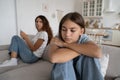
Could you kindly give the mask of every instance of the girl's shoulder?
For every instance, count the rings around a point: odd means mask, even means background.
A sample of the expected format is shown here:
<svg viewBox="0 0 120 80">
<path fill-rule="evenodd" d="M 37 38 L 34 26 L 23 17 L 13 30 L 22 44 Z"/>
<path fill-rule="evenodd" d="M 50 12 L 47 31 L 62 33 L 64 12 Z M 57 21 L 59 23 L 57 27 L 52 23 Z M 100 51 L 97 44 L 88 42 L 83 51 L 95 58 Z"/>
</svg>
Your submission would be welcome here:
<svg viewBox="0 0 120 80">
<path fill-rule="evenodd" d="M 47 35 L 47 32 L 45 31 L 41 31 L 37 33 L 40 35 Z"/>
<path fill-rule="evenodd" d="M 82 34 L 80 38 L 79 39 L 79 43 L 83 43 L 91 40 L 89 38 L 86 34 Z"/>
<path fill-rule="evenodd" d="M 41 32 L 37 32 L 40 33 L 48 33 L 45 31 L 39 31 Z"/>
<path fill-rule="evenodd" d="M 37 33 L 35 37 L 40 38 L 46 39 L 48 36 L 47 32 L 45 31 L 41 31 Z"/>
</svg>

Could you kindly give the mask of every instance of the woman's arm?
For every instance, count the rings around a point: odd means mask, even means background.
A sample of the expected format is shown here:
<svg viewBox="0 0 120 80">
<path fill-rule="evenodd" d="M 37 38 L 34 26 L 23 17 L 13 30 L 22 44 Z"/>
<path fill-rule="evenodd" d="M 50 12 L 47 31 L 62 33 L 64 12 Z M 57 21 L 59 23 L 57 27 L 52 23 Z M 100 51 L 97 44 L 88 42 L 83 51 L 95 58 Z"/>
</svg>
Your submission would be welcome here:
<svg viewBox="0 0 120 80">
<path fill-rule="evenodd" d="M 61 48 L 54 44 L 54 39 L 52 39 L 49 45 L 48 53 L 49 61 L 53 63 L 63 63 L 68 61 L 80 55 L 80 54 L 70 49 L 66 48 Z"/>
<path fill-rule="evenodd" d="M 20 36 L 21 34 L 21 37 L 25 40 L 31 51 L 36 51 L 42 44 L 44 40 L 42 39 L 38 39 L 34 45 L 32 43 L 29 39 L 27 34 L 25 32 L 21 31 Z"/>
<path fill-rule="evenodd" d="M 57 38 L 53 38 L 50 44 L 49 51 L 48 49 L 49 55 L 49 60 L 53 63 L 61 63 L 66 62 L 80 55 L 81 54 L 92 57 L 100 58 L 102 54 L 100 49 L 96 44 L 91 41 L 87 42 L 83 44 L 71 43 L 65 43 Z"/>
<path fill-rule="evenodd" d="M 102 55 L 100 47 L 96 44 L 94 42 L 90 41 L 87 42 L 82 44 L 74 43 L 66 43 L 62 41 L 57 38 L 53 38 L 53 42 L 56 46 L 61 47 L 67 48 L 76 52 L 80 54 L 86 55 L 92 57 L 100 58 Z"/>
<path fill-rule="evenodd" d="M 70 43 L 64 43 L 63 46 L 69 49 L 76 51 L 76 52 L 87 56 L 99 58 L 103 55 L 102 54 L 100 47 L 98 45 L 91 41 L 88 41 L 88 42 L 81 44 L 74 43 L 68 44 Z"/>
</svg>

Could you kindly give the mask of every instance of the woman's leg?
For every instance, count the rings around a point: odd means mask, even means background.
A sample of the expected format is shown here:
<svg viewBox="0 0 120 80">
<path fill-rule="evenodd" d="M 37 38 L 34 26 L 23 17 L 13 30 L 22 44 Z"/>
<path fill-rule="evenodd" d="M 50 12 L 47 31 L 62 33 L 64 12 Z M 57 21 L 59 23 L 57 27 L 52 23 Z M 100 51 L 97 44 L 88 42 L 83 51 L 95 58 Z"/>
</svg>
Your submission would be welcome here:
<svg viewBox="0 0 120 80">
<path fill-rule="evenodd" d="M 24 62 L 26 62 L 26 63 L 32 63 L 38 60 L 38 57 L 36 57 L 26 44 L 23 39 L 21 39 L 20 37 L 17 36 L 15 36 L 12 39 L 11 45 L 10 45 L 9 50 L 11 52 L 11 56 L 12 54 L 15 54 L 15 51 L 17 55 L 19 55 L 21 59 L 23 60 Z M 14 56 L 14 55 L 13 56 Z M 12 56 L 11 57 L 12 57 Z"/>
<path fill-rule="evenodd" d="M 9 60 L 4 61 L 0 66 L 0 67 L 13 66 L 17 65 L 17 55 L 21 56 L 19 57 L 24 61 L 22 62 L 31 63 L 36 62 L 39 58 L 34 55 L 23 40 L 21 38 L 17 36 L 13 36 L 11 42 L 9 49 L 11 57 L 11 59 Z"/>
<path fill-rule="evenodd" d="M 78 80 L 104 80 L 104 79 L 101 73 L 99 60 L 97 58 L 93 58 L 86 56 L 80 55 L 82 56 L 77 57 L 77 61 L 75 67 L 76 67 L 76 71 L 77 75 L 76 73 L 77 79 Z"/>
<path fill-rule="evenodd" d="M 54 64 L 52 72 L 52 80 L 76 80 L 76 77 L 73 66 L 73 61 L 69 61 L 65 63 L 58 63 Z"/>
<path fill-rule="evenodd" d="M 9 51 L 9 53 L 11 57 L 11 59 L 9 60 L 4 61 L 0 66 L 1 67 L 12 66 L 16 66 L 17 64 L 17 57 L 16 59 L 17 55 L 17 48 L 18 50 L 17 44 L 17 40 L 16 42 L 15 37 L 12 37 L 11 44 L 10 45 L 10 49 L 12 45 L 13 49 L 10 53 Z"/>
</svg>

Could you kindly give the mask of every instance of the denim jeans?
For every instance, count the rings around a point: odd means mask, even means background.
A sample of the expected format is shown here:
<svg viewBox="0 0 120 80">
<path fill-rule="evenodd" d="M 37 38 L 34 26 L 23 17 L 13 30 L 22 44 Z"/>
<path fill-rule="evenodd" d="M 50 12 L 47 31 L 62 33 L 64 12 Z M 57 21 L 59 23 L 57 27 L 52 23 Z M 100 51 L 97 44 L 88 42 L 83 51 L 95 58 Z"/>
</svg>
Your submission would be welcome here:
<svg viewBox="0 0 120 80">
<path fill-rule="evenodd" d="M 33 53 L 26 44 L 25 41 L 18 36 L 13 36 L 11 42 L 9 49 L 10 52 L 14 51 L 15 52 L 16 52 L 18 56 L 22 59 L 23 62 L 28 63 L 32 63 L 36 62 L 39 58 L 34 55 Z"/>
<path fill-rule="evenodd" d="M 95 58 L 90 57 L 81 55 L 82 56 L 79 56 L 72 60 L 64 63 L 58 63 L 54 64 L 52 72 L 51 76 L 52 74 L 52 80 L 104 80 L 104 79 L 101 73 L 100 68 L 99 60 Z"/>
</svg>

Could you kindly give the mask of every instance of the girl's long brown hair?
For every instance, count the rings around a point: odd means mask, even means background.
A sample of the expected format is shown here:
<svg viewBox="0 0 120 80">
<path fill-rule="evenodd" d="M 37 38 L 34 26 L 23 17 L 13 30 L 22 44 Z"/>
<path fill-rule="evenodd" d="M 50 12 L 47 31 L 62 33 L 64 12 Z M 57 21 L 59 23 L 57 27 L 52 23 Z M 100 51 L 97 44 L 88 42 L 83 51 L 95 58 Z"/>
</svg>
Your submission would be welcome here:
<svg viewBox="0 0 120 80">
<path fill-rule="evenodd" d="M 48 43 L 46 44 L 49 44 L 51 39 L 52 39 L 53 35 L 51 28 L 48 21 L 46 17 L 42 15 L 40 15 L 36 17 L 35 21 L 35 23 L 37 19 L 40 18 L 42 20 L 43 24 L 42 30 L 47 32 L 48 36 Z"/>
</svg>

